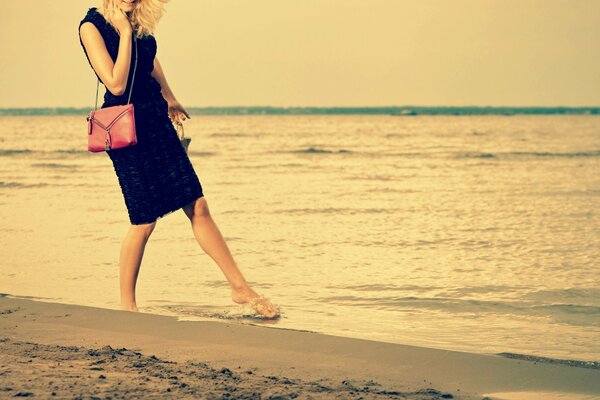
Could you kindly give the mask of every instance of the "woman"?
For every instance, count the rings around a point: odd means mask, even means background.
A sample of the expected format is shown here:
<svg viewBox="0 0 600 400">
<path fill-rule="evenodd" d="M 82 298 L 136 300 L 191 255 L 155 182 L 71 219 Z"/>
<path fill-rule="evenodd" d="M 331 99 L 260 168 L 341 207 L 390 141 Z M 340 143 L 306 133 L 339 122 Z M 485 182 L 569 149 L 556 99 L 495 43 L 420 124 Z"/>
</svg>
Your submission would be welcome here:
<svg viewBox="0 0 600 400">
<path fill-rule="evenodd" d="M 153 34 L 156 24 L 164 12 L 164 4 L 169 0 L 104 0 L 99 8 L 91 7 L 79 24 L 80 41 L 90 65 L 98 78 L 107 88 L 102 107 L 127 104 L 129 96 L 134 108 L 138 144 L 107 151 L 116 172 L 128 212 L 131 225 L 122 243 L 120 255 L 120 285 L 121 309 L 137 312 L 135 286 L 145 247 L 158 219 L 181 208 L 190 220 L 194 236 L 201 247 L 220 267 L 229 283 L 234 303 L 251 305 L 255 311 L 269 318 L 278 317 L 278 311 L 268 299 L 253 290 L 242 275 L 209 211 L 202 187 L 173 125 L 191 117 L 177 100 L 168 84 L 156 54 L 157 44 Z M 137 67 L 133 68 L 137 49 Z M 135 69 L 135 79 L 131 78 Z"/>
</svg>

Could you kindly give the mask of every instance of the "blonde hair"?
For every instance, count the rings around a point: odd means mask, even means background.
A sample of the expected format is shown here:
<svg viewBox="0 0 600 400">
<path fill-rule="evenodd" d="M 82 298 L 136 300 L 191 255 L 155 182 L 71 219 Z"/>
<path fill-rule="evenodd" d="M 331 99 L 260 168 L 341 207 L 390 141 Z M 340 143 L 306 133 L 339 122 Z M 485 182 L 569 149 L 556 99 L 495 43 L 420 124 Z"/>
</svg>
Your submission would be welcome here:
<svg viewBox="0 0 600 400">
<path fill-rule="evenodd" d="M 165 12 L 163 5 L 171 0 L 138 0 L 136 6 L 132 12 L 129 19 L 136 37 L 154 34 L 158 22 Z M 117 12 L 121 12 L 115 2 L 120 0 L 103 0 L 102 5 L 98 8 L 98 12 L 103 15 L 106 20 L 112 25 L 112 20 Z"/>
</svg>

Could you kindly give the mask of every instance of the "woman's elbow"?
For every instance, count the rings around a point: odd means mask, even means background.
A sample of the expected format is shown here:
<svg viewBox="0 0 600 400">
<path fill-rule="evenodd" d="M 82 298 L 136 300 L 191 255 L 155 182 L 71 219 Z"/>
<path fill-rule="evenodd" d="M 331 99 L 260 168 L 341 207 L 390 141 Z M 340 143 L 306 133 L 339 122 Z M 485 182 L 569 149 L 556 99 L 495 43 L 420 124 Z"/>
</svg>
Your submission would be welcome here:
<svg viewBox="0 0 600 400">
<path fill-rule="evenodd" d="M 124 94 L 125 90 L 125 87 L 120 85 L 115 85 L 117 86 L 111 86 L 106 88 L 112 93 L 112 94 L 116 96 L 120 96 Z"/>
</svg>

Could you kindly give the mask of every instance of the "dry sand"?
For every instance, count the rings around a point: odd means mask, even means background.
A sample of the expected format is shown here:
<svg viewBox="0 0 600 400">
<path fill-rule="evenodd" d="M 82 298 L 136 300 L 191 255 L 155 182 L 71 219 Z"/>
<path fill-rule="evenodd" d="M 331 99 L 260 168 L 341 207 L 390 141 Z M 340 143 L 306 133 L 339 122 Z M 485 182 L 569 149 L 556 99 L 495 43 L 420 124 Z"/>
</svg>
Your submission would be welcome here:
<svg viewBox="0 0 600 400">
<path fill-rule="evenodd" d="M 517 355 L 489 355 L 450 351 L 340 337 L 308 332 L 223 322 L 181 322 L 172 317 L 72 305 L 34 301 L 22 298 L 0 297 L 0 398 L 16 397 L 86 399 L 192 399 L 481 399 L 487 396 L 494 399 L 600 399 L 600 367 L 594 363 L 561 363 L 550 359 L 523 358 Z"/>
</svg>

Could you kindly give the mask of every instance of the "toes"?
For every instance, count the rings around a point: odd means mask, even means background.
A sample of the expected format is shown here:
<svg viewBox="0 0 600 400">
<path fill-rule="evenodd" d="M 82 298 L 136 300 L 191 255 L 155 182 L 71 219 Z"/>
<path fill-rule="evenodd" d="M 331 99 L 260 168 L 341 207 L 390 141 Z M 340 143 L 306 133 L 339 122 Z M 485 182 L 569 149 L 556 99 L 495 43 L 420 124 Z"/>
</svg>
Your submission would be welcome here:
<svg viewBox="0 0 600 400">
<path fill-rule="evenodd" d="M 249 305 L 257 311 L 263 315 L 270 317 L 274 317 L 274 316 L 278 315 L 277 309 L 274 306 L 269 300 L 268 298 L 263 295 L 258 296 L 253 298 L 249 300 Z"/>
</svg>

